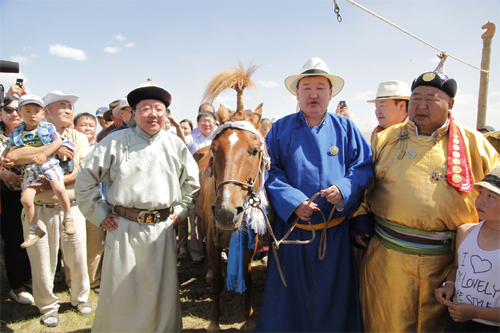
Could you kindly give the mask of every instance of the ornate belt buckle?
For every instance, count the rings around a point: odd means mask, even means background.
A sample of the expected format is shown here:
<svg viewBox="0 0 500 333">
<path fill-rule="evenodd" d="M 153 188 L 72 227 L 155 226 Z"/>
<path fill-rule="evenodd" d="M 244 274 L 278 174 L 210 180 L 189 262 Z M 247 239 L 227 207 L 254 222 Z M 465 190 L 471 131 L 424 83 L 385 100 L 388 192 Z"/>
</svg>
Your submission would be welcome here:
<svg viewBox="0 0 500 333">
<path fill-rule="evenodd" d="M 141 224 L 153 224 L 159 222 L 160 218 L 160 214 L 156 211 L 141 211 L 138 216 L 137 219 L 137 221 Z"/>
</svg>

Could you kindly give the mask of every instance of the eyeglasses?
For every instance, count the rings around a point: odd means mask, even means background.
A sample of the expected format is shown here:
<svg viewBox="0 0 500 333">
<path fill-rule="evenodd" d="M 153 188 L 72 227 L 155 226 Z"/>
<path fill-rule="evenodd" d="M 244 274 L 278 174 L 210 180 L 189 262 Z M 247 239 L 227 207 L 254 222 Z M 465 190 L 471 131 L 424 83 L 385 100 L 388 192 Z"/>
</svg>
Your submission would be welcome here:
<svg viewBox="0 0 500 333">
<path fill-rule="evenodd" d="M 164 113 L 166 110 L 166 108 L 162 105 L 154 105 L 154 109 L 151 105 L 147 105 L 138 110 L 144 114 L 148 115 L 152 113 L 153 111 L 153 110 L 158 114 Z"/>
<path fill-rule="evenodd" d="M 211 120 L 200 120 L 199 123 L 204 124 L 210 125 L 215 124 L 215 121 Z"/>
<path fill-rule="evenodd" d="M 19 109 L 18 108 L 8 107 L 4 107 L 3 110 L 4 111 L 8 114 L 10 114 L 14 112 L 14 111 L 18 112 Z"/>
</svg>

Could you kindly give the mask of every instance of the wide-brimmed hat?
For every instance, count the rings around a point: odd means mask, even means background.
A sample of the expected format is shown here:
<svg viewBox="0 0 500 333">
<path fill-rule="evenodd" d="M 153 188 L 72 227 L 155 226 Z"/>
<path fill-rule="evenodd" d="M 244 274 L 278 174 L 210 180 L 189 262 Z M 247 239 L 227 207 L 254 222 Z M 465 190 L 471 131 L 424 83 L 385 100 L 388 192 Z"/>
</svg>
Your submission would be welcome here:
<svg viewBox="0 0 500 333">
<path fill-rule="evenodd" d="M 115 100 L 109 104 L 109 109 L 103 114 L 103 118 L 107 121 L 112 121 L 111 117 L 112 113 L 112 112 L 119 104 L 120 100 Z"/>
<path fill-rule="evenodd" d="M 107 111 L 109 111 L 109 108 L 105 107 L 101 107 L 96 110 L 96 116 L 97 118 L 102 117 L 103 117 L 104 113 Z"/>
<path fill-rule="evenodd" d="M 474 189 L 478 190 L 480 186 L 488 189 L 498 194 L 500 194 L 500 165 L 494 168 L 484 177 L 482 181 L 479 182 L 474 184 Z"/>
<path fill-rule="evenodd" d="M 131 91 L 127 96 L 127 100 L 130 106 L 133 108 L 141 101 L 147 99 L 151 99 L 158 100 L 164 103 L 165 107 L 168 108 L 171 102 L 171 96 L 169 92 L 159 86 L 155 84 L 148 78 L 148 82 L 139 86 L 139 87 Z"/>
<path fill-rule="evenodd" d="M 118 118 L 121 119 L 123 119 L 122 118 L 119 111 L 124 108 L 130 106 L 127 100 L 127 97 L 123 97 L 119 102 L 119 105 L 112 110 L 112 112 L 113 116 Z"/>
<path fill-rule="evenodd" d="M 321 59 L 317 57 L 311 57 L 304 65 L 301 70 L 299 75 L 294 75 L 290 76 L 285 79 L 285 84 L 287 88 L 292 94 L 296 96 L 297 85 L 300 79 L 307 76 L 323 76 L 329 79 L 332 85 L 332 97 L 338 94 L 342 89 L 344 85 L 344 81 L 341 77 L 330 74 L 330 71 L 325 62 Z"/>
<path fill-rule="evenodd" d="M 20 108 L 25 105 L 30 104 L 35 104 L 43 108 L 44 106 L 44 104 L 42 98 L 38 96 L 31 94 L 27 94 L 20 97 L 18 103 L 18 108 Z"/>
<path fill-rule="evenodd" d="M 366 101 L 369 103 L 374 103 L 379 100 L 388 99 L 398 99 L 409 100 L 410 96 L 408 84 L 402 81 L 394 80 L 386 81 L 380 83 L 378 89 L 377 94 L 374 100 Z"/>
<path fill-rule="evenodd" d="M 53 91 L 49 93 L 42 99 L 46 107 L 47 106 L 55 102 L 60 101 L 67 101 L 74 105 L 79 98 L 79 96 L 70 94 L 64 94 L 60 91 Z"/>
</svg>

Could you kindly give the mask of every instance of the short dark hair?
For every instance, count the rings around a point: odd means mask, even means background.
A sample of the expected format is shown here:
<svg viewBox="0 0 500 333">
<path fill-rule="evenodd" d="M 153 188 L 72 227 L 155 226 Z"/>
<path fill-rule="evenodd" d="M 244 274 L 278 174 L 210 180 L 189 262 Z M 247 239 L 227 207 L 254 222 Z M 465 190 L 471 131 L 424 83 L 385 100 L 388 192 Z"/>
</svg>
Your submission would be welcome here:
<svg viewBox="0 0 500 333">
<path fill-rule="evenodd" d="M 396 106 L 400 103 L 398 102 L 403 102 L 405 103 L 405 107 L 407 114 L 408 112 L 408 107 L 409 101 L 405 99 L 393 99 Z"/>
<path fill-rule="evenodd" d="M 208 105 L 214 110 L 215 113 L 215 109 L 211 103 L 206 102 L 204 103 L 203 103 L 199 106 L 198 113 L 200 113 L 203 106 Z"/>
<path fill-rule="evenodd" d="M 329 78 L 325 77 L 328 81 L 330 86 L 330 89 L 332 89 L 332 84 Z M 304 76 L 307 77 L 317 77 L 321 76 L 323 77 L 325 76 L 319 75 L 312 75 L 308 76 Z M 297 81 L 297 87 L 296 89 L 300 88 L 299 87 L 299 85 L 300 81 L 305 77 L 301 77 L 303 78 L 299 79 L 299 81 Z"/>
<path fill-rule="evenodd" d="M 188 119 L 183 119 L 179 124 L 184 122 L 188 123 L 191 129 L 192 131 L 194 127 L 193 128 L 193 123 Z"/>
<path fill-rule="evenodd" d="M 214 113 L 207 111 L 203 111 L 199 112 L 199 113 L 197 117 L 197 122 L 199 122 L 202 117 L 206 116 L 210 117 L 214 119 L 214 121 L 218 121 L 217 120 Z"/>
<path fill-rule="evenodd" d="M 75 116 L 73 121 L 73 125 L 76 126 L 79 119 L 82 118 L 89 118 L 93 120 L 97 127 L 97 121 L 95 116 L 94 115 L 87 112 L 83 113 L 80 113 Z"/>
</svg>

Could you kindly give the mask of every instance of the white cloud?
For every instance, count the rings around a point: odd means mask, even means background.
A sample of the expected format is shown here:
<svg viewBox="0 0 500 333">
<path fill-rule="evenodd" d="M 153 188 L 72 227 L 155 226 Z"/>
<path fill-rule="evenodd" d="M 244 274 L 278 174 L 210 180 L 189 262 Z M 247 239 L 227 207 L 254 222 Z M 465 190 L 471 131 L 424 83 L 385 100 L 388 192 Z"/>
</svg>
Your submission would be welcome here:
<svg viewBox="0 0 500 333">
<path fill-rule="evenodd" d="M 38 54 L 32 53 L 30 54 L 31 58 L 37 58 L 40 56 Z"/>
<path fill-rule="evenodd" d="M 126 39 L 123 35 L 122 36 L 120 32 L 118 35 L 114 36 L 113 37 L 118 40 L 122 41 Z"/>
<path fill-rule="evenodd" d="M 104 52 L 111 53 L 117 53 L 121 51 L 121 49 L 117 47 L 105 47 L 104 50 Z"/>
<path fill-rule="evenodd" d="M 371 91 L 364 91 L 366 92 L 362 92 L 354 94 L 354 96 L 353 100 L 360 101 L 366 101 L 374 98 L 375 97 L 375 93 Z"/>
<path fill-rule="evenodd" d="M 257 83 L 267 88 L 279 87 L 280 86 L 277 82 L 270 80 L 266 81 L 262 80 L 259 80 Z"/>
<path fill-rule="evenodd" d="M 236 101 L 236 97 L 232 96 L 220 96 L 215 99 L 218 103 L 224 103 L 234 101 Z"/>
<path fill-rule="evenodd" d="M 54 55 L 65 58 L 70 58 L 74 60 L 81 61 L 85 61 L 87 58 L 85 52 L 82 50 L 58 44 L 54 44 L 56 45 L 50 45 L 48 53 Z"/>
<path fill-rule="evenodd" d="M 124 44 L 124 47 L 134 47 L 135 45 L 135 43 L 131 42 Z"/>
<path fill-rule="evenodd" d="M 17 62 L 20 64 L 28 64 L 30 63 L 30 59 L 27 57 L 20 55 L 14 55 L 10 57 L 11 62 L 12 61 Z"/>
<path fill-rule="evenodd" d="M 23 49 L 23 51 L 26 51 L 31 49 L 31 46 L 24 46 Z"/>
</svg>

